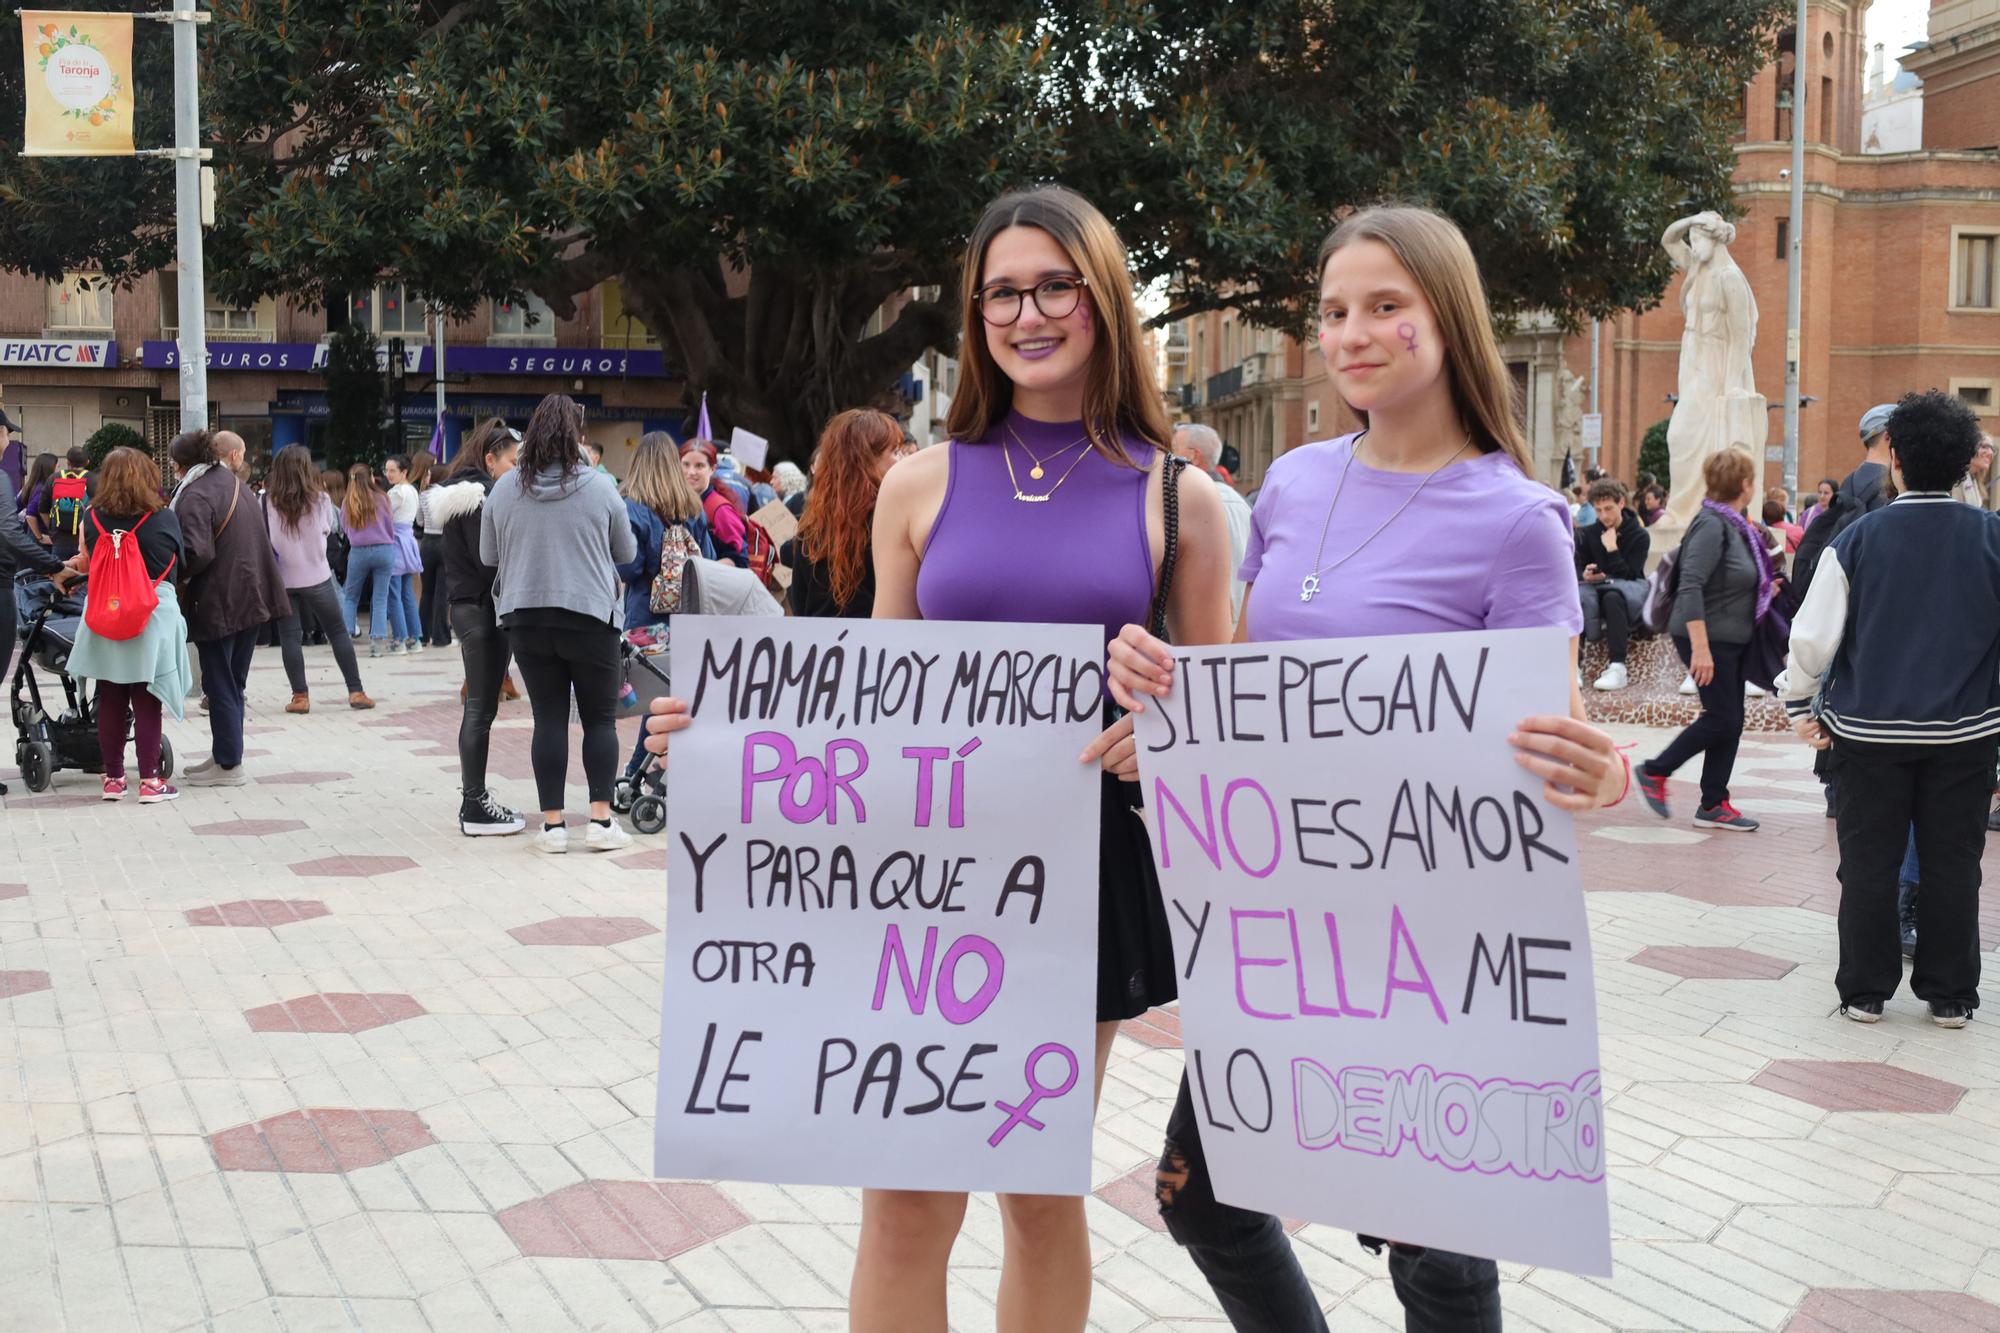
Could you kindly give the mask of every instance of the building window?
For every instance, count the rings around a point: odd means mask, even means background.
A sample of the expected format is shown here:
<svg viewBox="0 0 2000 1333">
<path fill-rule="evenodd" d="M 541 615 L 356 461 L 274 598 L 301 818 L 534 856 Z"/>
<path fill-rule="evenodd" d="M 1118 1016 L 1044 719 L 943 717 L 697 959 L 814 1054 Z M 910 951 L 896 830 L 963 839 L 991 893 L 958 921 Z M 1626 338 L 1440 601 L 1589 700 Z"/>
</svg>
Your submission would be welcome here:
<svg viewBox="0 0 2000 1333">
<path fill-rule="evenodd" d="M 2000 249 L 2000 231 L 1953 227 L 1952 232 L 1951 295 L 1950 308 L 1958 310 L 1995 310 L 1995 269 L 1996 249 Z"/>
<path fill-rule="evenodd" d="M 1782 262 L 1789 262 L 1790 252 L 1789 218 L 1779 218 L 1776 223 L 1776 258 Z"/>
<path fill-rule="evenodd" d="M 223 342 L 272 341 L 275 335 L 275 301 L 267 296 L 248 308 L 238 308 L 212 301 L 204 309 L 204 329 L 208 340 Z M 167 337 L 177 337 L 179 330 L 179 296 L 177 274 L 164 270 L 158 276 L 162 334 Z"/>
<path fill-rule="evenodd" d="M 1307 420 L 1306 424 L 1309 435 L 1316 439 L 1320 424 L 1320 405 L 1316 402 L 1307 404 L 1306 414 Z"/>
<path fill-rule="evenodd" d="M 541 342 L 553 346 L 555 339 L 555 318 L 551 309 L 543 299 L 531 293 L 517 301 L 496 300 L 491 303 L 491 334 L 494 339 L 515 342 Z"/>
<path fill-rule="evenodd" d="M 76 272 L 66 273 L 60 283 L 51 284 L 48 289 L 48 328 L 64 332 L 110 332 L 113 327 L 113 287 L 99 275 Z"/>
<path fill-rule="evenodd" d="M 1989 416 L 1995 414 L 1996 392 L 1995 380 L 1990 379 L 1968 379 L 1952 378 L 1949 389 L 1980 416 Z"/>
<path fill-rule="evenodd" d="M 620 283 L 614 279 L 605 281 L 598 289 L 601 320 L 601 345 L 610 348 L 642 349 L 659 347 L 658 340 L 640 319 L 626 307 Z"/>
<path fill-rule="evenodd" d="M 349 295 L 346 308 L 347 321 L 370 329 L 380 337 L 399 336 L 407 339 L 424 337 L 428 331 L 429 309 L 418 294 L 408 291 L 403 283 L 384 284 Z"/>
</svg>

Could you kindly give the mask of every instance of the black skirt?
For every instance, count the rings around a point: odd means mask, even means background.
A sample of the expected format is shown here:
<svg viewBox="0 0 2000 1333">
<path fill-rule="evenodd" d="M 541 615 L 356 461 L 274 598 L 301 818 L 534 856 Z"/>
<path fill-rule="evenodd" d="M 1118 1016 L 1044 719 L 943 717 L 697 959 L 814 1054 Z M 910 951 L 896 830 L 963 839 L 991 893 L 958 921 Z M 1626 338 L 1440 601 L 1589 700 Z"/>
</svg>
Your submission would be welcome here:
<svg viewBox="0 0 2000 1333">
<path fill-rule="evenodd" d="M 1170 928 L 1147 828 L 1137 809 L 1142 800 L 1140 783 L 1122 781 L 1105 772 L 1102 781 L 1099 889 L 1097 1022 L 1122 1021 L 1178 999 L 1177 973 Z"/>
</svg>

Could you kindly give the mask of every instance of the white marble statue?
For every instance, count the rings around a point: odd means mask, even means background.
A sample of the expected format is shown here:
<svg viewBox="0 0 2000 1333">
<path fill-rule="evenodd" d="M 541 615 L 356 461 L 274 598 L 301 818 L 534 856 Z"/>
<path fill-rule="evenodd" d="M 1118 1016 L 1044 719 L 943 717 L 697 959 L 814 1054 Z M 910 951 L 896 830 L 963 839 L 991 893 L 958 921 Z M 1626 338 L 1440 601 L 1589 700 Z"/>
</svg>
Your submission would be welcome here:
<svg viewBox="0 0 2000 1333">
<path fill-rule="evenodd" d="M 1726 247 L 1735 239 L 1735 227 L 1715 213 L 1707 211 L 1673 222 L 1661 243 L 1684 274 L 1680 298 L 1685 325 L 1680 354 L 1677 401 L 1668 426 L 1672 486 L 1663 523 L 1683 532 L 1704 499 L 1703 463 L 1713 454 L 1730 446 L 1748 451 L 1761 469 L 1768 426 L 1766 399 L 1756 391 L 1751 359 L 1758 315 L 1750 285 Z M 1667 547 L 1655 537 L 1656 551 Z"/>
</svg>

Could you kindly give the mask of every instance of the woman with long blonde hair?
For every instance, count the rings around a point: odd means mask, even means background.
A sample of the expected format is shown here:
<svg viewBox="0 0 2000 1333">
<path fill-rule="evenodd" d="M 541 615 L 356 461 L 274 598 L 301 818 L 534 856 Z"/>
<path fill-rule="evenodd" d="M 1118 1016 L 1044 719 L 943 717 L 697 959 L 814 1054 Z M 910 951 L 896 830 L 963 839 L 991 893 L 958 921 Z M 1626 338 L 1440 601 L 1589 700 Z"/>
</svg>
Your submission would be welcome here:
<svg viewBox="0 0 2000 1333">
<path fill-rule="evenodd" d="M 654 579 L 660 571 L 663 550 L 672 529 L 683 529 L 685 541 L 676 536 L 671 544 L 683 552 L 691 545 L 695 552 L 713 560 L 714 550 L 708 539 L 702 501 L 688 483 L 675 441 L 666 431 L 647 432 L 638 442 L 622 490 L 638 551 L 633 561 L 617 566 L 624 589 L 624 629 L 629 630 L 668 622 L 667 613 L 655 611 L 650 603 Z"/>
<path fill-rule="evenodd" d="M 813 483 L 796 536 L 779 557 L 793 572 L 787 592 L 788 607 L 794 616 L 870 618 L 876 587 L 871 557 L 872 526 L 882 482 L 891 467 L 914 450 L 894 417 L 875 409 L 851 409 L 837 414 L 825 427 L 812 458 Z"/>
<path fill-rule="evenodd" d="M 1617 802 L 1630 783 L 1609 736 L 1586 723 L 1573 672 L 1582 621 L 1568 511 L 1557 493 L 1535 480 L 1473 253 L 1453 222 L 1426 209 L 1381 206 L 1356 212 L 1333 230 L 1320 249 L 1319 347 L 1334 385 L 1366 426 L 1358 433 L 1293 449 L 1272 464 L 1260 493 L 1240 577 L 1249 587 L 1239 642 L 1559 626 L 1569 634 L 1569 715 L 1529 717 L 1516 726 L 1516 760 L 1557 807 L 1576 811 Z M 1278 1220 L 1216 1200 L 1185 1077 L 1158 1173 L 1158 1194 L 1169 1233 L 1192 1254 L 1237 1330 L 1325 1331 L 1321 1308 Z M 1502 1321 L 1496 1264 L 1492 1260 L 1397 1244 L 1390 1246 L 1389 1271 L 1413 1333 L 1497 1333 Z M 1114 696 L 1136 712 L 1170 693 L 1174 667 L 1168 647 L 1134 622 L 1110 648 Z"/>
</svg>

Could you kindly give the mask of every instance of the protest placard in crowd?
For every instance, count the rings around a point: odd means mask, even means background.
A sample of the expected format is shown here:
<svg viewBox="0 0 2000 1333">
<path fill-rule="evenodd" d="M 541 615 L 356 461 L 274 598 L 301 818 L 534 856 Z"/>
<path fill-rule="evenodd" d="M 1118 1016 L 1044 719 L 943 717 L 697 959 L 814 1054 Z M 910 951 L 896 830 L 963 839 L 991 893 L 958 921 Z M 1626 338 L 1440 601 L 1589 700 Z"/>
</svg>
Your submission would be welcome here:
<svg viewBox="0 0 2000 1333">
<path fill-rule="evenodd" d="M 677 616 L 673 629 L 673 692 L 690 703 L 694 723 L 671 742 L 666 963 L 656 1133 L 656 1171 L 666 1176 L 921 1189 L 1081 1194 L 1090 1190 L 1100 775 L 1077 756 L 1102 727 L 1102 632 L 1093 627 Z"/>
<path fill-rule="evenodd" d="M 1568 713 L 1566 640 L 1559 631 L 1519 630 L 1175 650 L 1173 691 L 1138 717 L 1143 786 L 1181 974 L 1181 1019 L 1194 1111 L 1220 1200 L 1452 1252 L 1610 1274 L 1603 1105 L 1590 951 L 1572 822 L 1517 763 L 1507 737 L 1525 716 Z"/>
</svg>

